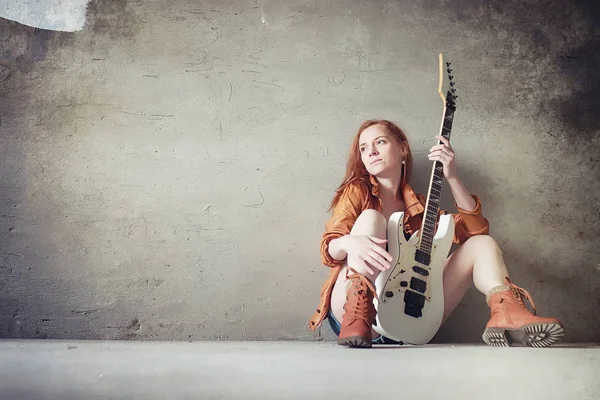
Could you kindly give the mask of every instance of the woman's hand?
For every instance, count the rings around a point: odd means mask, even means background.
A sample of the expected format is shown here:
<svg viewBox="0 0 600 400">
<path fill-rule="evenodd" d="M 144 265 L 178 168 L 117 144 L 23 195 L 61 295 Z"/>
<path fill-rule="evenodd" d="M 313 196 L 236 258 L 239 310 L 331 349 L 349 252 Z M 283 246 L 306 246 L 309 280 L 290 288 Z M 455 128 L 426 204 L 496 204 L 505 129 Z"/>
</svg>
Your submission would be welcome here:
<svg viewBox="0 0 600 400">
<path fill-rule="evenodd" d="M 371 236 L 357 235 L 347 235 L 343 237 L 343 248 L 348 256 L 348 266 L 357 269 L 363 269 L 370 274 L 374 274 L 373 268 L 380 271 L 385 271 L 391 267 L 392 256 L 386 250 L 378 245 L 385 244 L 387 240 Z M 352 263 L 358 263 L 358 265 L 350 264 L 350 258 L 352 258 Z"/>
<path fill-rule="evenodd" d="M 435 137 L 443 143 L 439 144 L 432 147 L 428 156 L 429 160 L 440 161 L 443 165 L 443 172 L 446 179 L 449 180 L 456 178 L 456 170 L 455 155 L 454 151 L 450 145 L 448 140 L 442 136 L 437 136 Z"/>
</svg>

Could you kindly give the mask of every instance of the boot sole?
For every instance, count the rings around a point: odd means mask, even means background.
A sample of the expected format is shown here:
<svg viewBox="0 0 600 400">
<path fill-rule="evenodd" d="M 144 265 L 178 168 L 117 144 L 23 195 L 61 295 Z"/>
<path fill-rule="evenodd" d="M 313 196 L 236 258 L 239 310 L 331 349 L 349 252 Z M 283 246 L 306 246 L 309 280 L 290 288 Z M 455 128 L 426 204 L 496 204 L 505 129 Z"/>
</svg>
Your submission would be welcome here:
<svg viewBox="0 0 600 400">
<path fill-rule="evenodd" d="M 484 342 L 488 345 L 496 347 L 501 347 L 522 346 L 540 348 L 548 347 L 563 340 L 564 336 L 564 327 L 555 323 L 547 323 L 545 324 L 534 324 L 526 325 L 518 329 L 492 328 L 487 328 L 482 335 Z"/>
<path fill-rule="evenodd" d="M 360 336 L 351 336 L 346 338 L 340 339 L 338 339 L 338 344 L 341 345 L 358 348 L 371 348 L 372 346 L 372 342 L 367 340 L 364 338 Z"/>
</svg>

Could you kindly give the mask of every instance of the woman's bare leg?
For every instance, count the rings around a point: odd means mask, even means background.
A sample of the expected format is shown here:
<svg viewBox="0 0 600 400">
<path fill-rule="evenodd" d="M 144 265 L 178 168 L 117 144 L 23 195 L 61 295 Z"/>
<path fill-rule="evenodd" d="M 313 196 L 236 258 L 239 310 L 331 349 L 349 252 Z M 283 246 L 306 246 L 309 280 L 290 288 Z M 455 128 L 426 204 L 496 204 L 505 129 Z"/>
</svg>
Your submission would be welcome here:
<svg viewBox="0 0 600 400">
<path fill-rule="evenodd" d="M 344 305 L 346 301 L 347 284 L 346 277 L 347 266 L 349 265 L 360 274 L 366 276 L 373 284 L 379 272 L 376 268 L 372 268 L 375 274 L 370 274 L 356 262 L 349 257 L 344 264 L 344 266 L 341 270 L 332 292 L 331 301 L 331 310 L 336 319 L 341 322 L 344 314 Z M 386 239 L 387 233 L 387 222 L 381 213 L 373 209 L 367 209 L 362 212 L 355 222 L 350 233 L 352 235 L 366 235 Z M 373 331 L 374 337 L 380 336 Z M 385 244 L 380 246 L 385 248 Z"/>
<path fill-rule="evenodd" d="M 472 282 L 478 290 L 485 295 L 494 287 L 505 285 L 505 277 L 509 276 L 506 266 L 503 260 L 502 253 L 497 243 L 492 237 L 485 235 L 478 235 L 468 239 L 447 259 L 444 269 L 444 296 L 445 304 L 443 322 L 447 319 L 465 295 Z"/>
</svg>

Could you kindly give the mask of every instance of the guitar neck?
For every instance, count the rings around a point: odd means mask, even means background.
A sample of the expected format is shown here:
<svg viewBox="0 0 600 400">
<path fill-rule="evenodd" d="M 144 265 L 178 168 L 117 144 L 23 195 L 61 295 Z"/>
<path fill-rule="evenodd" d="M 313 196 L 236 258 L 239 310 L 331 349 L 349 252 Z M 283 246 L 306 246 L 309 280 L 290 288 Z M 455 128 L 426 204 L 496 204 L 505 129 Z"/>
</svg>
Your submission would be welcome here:
<svg viewBox="0 0 600 400">
<path fill-rule="evenodd" d="M 443 176 L 443 164 L 439 161 L 434 161 L 432 171 L 422 225 L 419 246 L 420 251 L 426 258 L 430 255 L 437 221 L 439 206 L 441 195 Z M 440 135 L 449 140 L 450 136 L 455 108 L 453 105 L 447 104 L 444 108 L 444 115 L 441 126 Z"/>
</svg>

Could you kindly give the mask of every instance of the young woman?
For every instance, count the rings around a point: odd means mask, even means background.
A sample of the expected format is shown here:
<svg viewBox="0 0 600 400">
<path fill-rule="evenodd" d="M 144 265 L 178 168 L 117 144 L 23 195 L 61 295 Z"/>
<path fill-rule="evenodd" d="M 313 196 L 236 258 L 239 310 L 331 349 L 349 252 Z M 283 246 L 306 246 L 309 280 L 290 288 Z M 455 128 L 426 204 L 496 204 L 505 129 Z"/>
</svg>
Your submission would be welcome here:
<svg viewBox="0 0 600 400">
<path fill-rule="evenodd" d="M 327 318 L 341 345 L 356 347 L 371 347 L 372 343 L 399 343 L 377 334 L 372 328 L 377 313 L 373 304 L 375 279 L 380 272 L 389 269 L 392 257 L 386 250 L 387 221 L 394 212 L 404 211 L 405 234 L 409 235 L 420 229 L 426 200 L 422 194 L 416 194 L 408 183 L 411 175 L 413 161 L 406 135 L 396 124 L 386 120 L 370 120 L 363 123 L 352 142 L 345 178 L 337 190 L 331 203 L 332 215 L 328 221 L 321 242 L 321 258 L 324 265 L 331 267 L 329 276 L 322 288 L 320 305 L 308 324 L 313 331 Z M 437 136 L 442 143 L 431 148 L 427 158 L 442 162 L 444 176 L 450 187 L 458 213 L 454 214 L 455 228 L 453 241 L 460 246 L 446 260 L 443 273 L 444 295 L 444 322 L 460 301 L 472 282 L 485 297 L 492 313 L 482 337 L 488 345 L 507 346 L 514 343 L 534 347 L 547 347 L 559 341 L 564 337 L 563 325 L 556 319 L 536 316 L 533 300 L 527 291 L 515 285 L 510 279 L 499 246 L 493 238 L 488 236 L 489 224 L 482 214 L 482 207 L 479 198 L 469 192 L 457 175 L 454 152 L 447 139 Z M 534 312 L 529 311 L 524 302 L 530 300 Z"/>
</svg>

